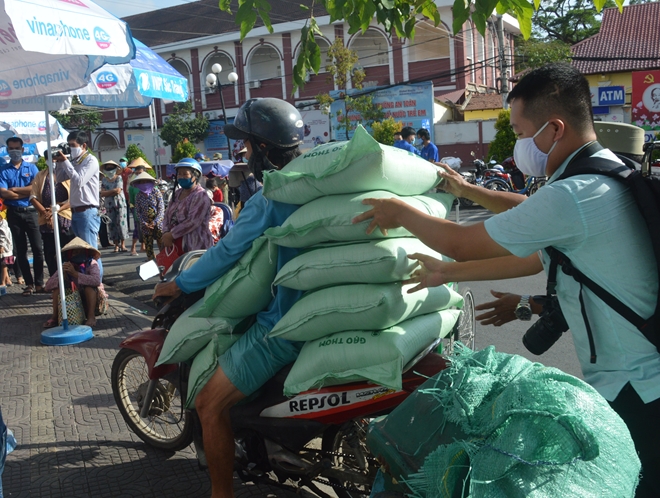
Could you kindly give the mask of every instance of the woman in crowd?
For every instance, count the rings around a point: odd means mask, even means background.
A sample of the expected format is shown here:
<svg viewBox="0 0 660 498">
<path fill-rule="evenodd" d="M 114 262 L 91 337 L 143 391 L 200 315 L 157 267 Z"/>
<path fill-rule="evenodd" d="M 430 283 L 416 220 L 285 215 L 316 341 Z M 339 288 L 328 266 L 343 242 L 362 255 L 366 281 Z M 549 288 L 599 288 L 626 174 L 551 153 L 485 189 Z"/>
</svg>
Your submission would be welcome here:
<svg viewBox="0 0 660 498">
<path fill-rule="evenodd" d="M 39 229 L 41 234 L 45 260 L 50 275 L 54 274 L 57 269 L 53 215 L 51 211 L 52 203 L 51 185 L 48 176 L 50 170 L 46 169 L 39 172 L 33 181 L 30 201 L 37 211 L 39 220 Z M 60 247 L 65 247 L 74 237 L 71 227 L 71 212 L 69 202 L 70 180 L 55 183 L 55 201 L 59 205 L 58 216 L 58 224 L 60 243 Z"/>
<path fill-rule="evenodd" d="M 6 219 L 6 207 L 0 198 L 0 285 L 11 286 L 12 282 L 8 272 L 8 267 L 14 264 L 13 247 L 13 241 L 10 229 Z"/>
<path fill-rule="evenodd" d="M 207 249 L 213 245 L 213 239 L 209 229 L 209 223 L 211 202 L 205 190 L 199 183 L 202 173 L 202 169 L 198 162 L 191 158 L 184 158 L 175 166 L 178 188 L 174 193 L 171 201 L 166 211 L 163 229 L 164 233 L 161 239 L 161 244 L 166 247 L 176 246 L 180 254 L 193 250 Z"/>
<path fill-rule="evenodd" d="M 155 240 L 159 246 L 162 235 L 163 222 L 165 210 L 164 203 L 160 190 L 155 187 L 155 179 L 145 172 L 138 174 L 132 177 L 131 186 L 137 190 L 135 197 L 135 207 L 136 213 L 143 239 L 148 260 L 155 260 L 153 246 Z"/>
<path fill-rule="evenodd" d="M 72 282 L 80 293 L 86 318 L 85 325 L 92 327 L 96 325 L 96 316 L 105 314 L 107 307 L 107 295 L 101 282 L 100 270 L 97 261 L 100 257 L 100 252 L 81 239 L 76 237 L 61 250 L 64 262 L 62 266 L 65 274 L 65 282 Z M 45 286 L 46 291 L 52 292 L 53 310 L 51 318 L 44 324 L 44 328 L 51 328 L 59 325 L 59 310 L 60 300 L 58 275 L 56 271 L 49 279 Z"/>
<path fill-rule="evenodd" d="M 114 252 L 126 252 L 125 241 L 128 237 L 126 200 L 124 195 L 122 178 L 119 172 L 119 165 L 113 161 L 107 161 L 101 165 L 101 172 L 104 177 L 101 183 L 101 190 L 100 194 L 104 201 L 106 213 L 110 220 L 108 227 L 109 237 L 113 242 L 115 246 Z"/>
</svg>

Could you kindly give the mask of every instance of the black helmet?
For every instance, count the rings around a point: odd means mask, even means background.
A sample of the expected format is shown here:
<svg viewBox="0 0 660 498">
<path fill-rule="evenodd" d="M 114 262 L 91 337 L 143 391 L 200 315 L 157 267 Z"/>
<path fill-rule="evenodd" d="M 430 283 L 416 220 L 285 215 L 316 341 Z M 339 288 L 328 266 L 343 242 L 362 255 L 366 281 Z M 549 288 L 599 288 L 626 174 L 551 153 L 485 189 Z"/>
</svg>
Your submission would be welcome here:
<svg viewBox="0 0 660 498">
<path fill-rule="evenodd" d="M 278 148 L 288 148 L 297 146 L 303 143 L 303 122 L 299 111 L 291 104 L 283 100 L 275 98 L 249 99 L 240 107 L 233 123 L 225 126 L 225 135 L 232 139 L 246 139 L 252 136 Z"/>
</svg>

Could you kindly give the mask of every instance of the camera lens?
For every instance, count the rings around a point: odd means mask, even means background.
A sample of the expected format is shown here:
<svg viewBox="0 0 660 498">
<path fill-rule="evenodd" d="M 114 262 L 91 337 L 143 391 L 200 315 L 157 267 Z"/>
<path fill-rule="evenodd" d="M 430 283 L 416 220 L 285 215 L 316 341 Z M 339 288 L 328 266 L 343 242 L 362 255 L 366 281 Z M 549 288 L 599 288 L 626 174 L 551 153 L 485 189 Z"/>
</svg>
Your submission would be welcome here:
<svg viewBox="0 0 660 498">
<path fill-rule="evenodd" d="M 540 355 L 547 351 L 561 336 L 563 333 L 569 329 L 562 312 L 558 301 L 556 297 L 552 297 L 544 303 L 544 309 L 539 318 L 527 331 L 523 337 L 522 341 L 525 347 L 532 353 L 536 355 Z"/>
</svg>

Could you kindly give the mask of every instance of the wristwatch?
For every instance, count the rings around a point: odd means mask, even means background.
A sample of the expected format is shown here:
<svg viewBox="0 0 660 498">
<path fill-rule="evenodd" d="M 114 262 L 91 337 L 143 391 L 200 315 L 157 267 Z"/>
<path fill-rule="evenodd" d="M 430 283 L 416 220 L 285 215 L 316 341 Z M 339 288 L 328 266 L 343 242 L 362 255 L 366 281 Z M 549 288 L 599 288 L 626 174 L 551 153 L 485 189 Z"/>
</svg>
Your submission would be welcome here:
<svg viewBox="0 0 660 498">
<path fill-rule="evenodd" d="M 524 321 L 530 321 L 532 317 L 532 311 L 531 306 L 529 302 L 531 295 L 522 295 L 519 303 L 516 308 L 514 313 L 517 319 Z"/>
</svg>

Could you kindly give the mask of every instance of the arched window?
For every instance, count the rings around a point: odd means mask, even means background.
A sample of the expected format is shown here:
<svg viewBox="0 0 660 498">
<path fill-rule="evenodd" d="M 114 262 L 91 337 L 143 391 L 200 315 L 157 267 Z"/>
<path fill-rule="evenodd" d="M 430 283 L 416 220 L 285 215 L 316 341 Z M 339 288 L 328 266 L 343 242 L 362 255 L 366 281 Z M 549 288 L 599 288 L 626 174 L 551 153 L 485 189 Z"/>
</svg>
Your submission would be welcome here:
<svg viewBox="0 0 660 498">
<path fill-rule="evenodd" d="M 329 42 L 323 38 L 318 37 L 315 39 L 319 47 L 321 55 L 321 63 L 319 73 L 326 72 L 326 67 L 332 63 L 332 59 L 328 55 L 328 50 L 330 46 Z M 296 51 L 294 55 L 294 61 L 296 60 L 300 52 L 300 44 L 296 47 Z"/>
<path fill-rule="evenodd" d="M 473 29 L 472 25 L 469 21 L 464 27 L 465 41 L 465 49 L 467 66 L 466 71 L 468 75 L 468 80 L 474 83 L 475 79 L 474 62 L 474 44 Z"/>
<path fill-rule="evenodd" d="M 179 59 L 174 59 L 167 62 L 184 77 L 188 80 L 188 87 L 192 95 L 194 90 L 193 88 L 191 75 L 187 65 L 186 66 L 185 62 Z"/>
<path fill-rule="evenodd" d="M 209 56 L 206 60 L 203 67 L 202 80 L 204 82 L 207 75 L 213 72 L 211 67 L 215 64 L 220 64 L 222 67 L 222 71 L 219 76 L 221 83 L 225 84 L 229 83 L 227 76 L 230 72 L 235 71 L 233 62 L 229 56 L 222 52 L 216 52 Z"/>
<path fill-rule="evenodd" d="M 105 151 L 118 149 L 119 147 L 118 143 L 115 137 L 110 134 L 104 133 L 99 136 L 96 143 L 95 150 L 100 152 Z"/>
<path fill-rule="evenodd" d="M 477 51 L 476 68 L 478 68 L 478 73 L 480 76 L 481 84 L 485 84 L 485 64 L 484 66 L 485 56 L 484 37 L 480 33 L 476 32 L 477 44 Z"/>
<path fill-rule="evenodd" d="M 358 63 L 363 67 L 368 67 L 385 65 L 389 65 L 389 44 L 386 38 L 380 31 L 373 29 L 368 29 L 365 33 L 356 35 L 351 41 L 350 48 L 358 54 L 359 59 Z"/>
<path fill-rule="evenodd" d="M 282 75 L 282 61 L 277 51 L 272 47 L 268 45 L 264 45 L 255 49 L 251 54 L 248 66 L 248 76 L 250 81 L 258 81 L 281 77 Z"/>
<path fill-rule="evenodd" d="M 450 35 L 443 24 L 436 27 L 433 23 L 427 20 L 424 20 L 416 24 L 415 31 L 415 38 L 408 46 L 408 54 L 410 62 L 419 62 L 433 59 L 446 58 L 450 56 Z"/>
</svg>

